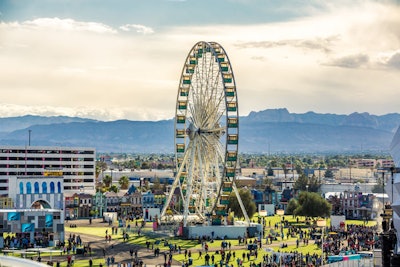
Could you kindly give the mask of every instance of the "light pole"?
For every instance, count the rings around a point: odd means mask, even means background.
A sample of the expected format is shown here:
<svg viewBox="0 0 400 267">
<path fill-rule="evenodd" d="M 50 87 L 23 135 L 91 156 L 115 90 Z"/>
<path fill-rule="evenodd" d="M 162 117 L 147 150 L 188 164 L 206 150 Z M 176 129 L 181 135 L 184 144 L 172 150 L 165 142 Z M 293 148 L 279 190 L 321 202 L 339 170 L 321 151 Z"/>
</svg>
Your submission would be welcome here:
<svg viewBox="0 0 400 267">
<path fill-rule="evenodd" d="M 282 217 L 284 214 L 284 210 L 282 209 L 280 209 L 276 211 L 276 214 L 280 216 L 281 226 L 281 232 L 282 242 L 283 240 L 283 230 Z M 281 262 L 282 256 L 280 252 L 279 257 L 279 266 L 281 266 L 282 260 Z"/>
<path fill-rule="evenodd" d="M 317 220 L 317 225 L 319 228 L 320 226 L 322 230 L 321 239 L 321 248 L 322 252 L 321 257 L 321 265 L 325 264 L 324 263 L 324 236 L 326 224 L 326 220 L 324 219 L 320 220 Z"/>
</svg>

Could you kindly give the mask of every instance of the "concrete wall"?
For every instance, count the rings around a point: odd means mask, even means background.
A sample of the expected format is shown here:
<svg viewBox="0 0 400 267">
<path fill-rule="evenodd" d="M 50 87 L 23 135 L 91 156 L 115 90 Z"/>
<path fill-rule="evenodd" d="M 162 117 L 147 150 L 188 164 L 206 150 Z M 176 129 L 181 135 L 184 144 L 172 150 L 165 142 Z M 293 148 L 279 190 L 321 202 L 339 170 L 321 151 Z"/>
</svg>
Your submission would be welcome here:
<svg viewBox="0 0 400 267">
<path fill-rule="evenodd" d="M 212 237 L 212 232 L 214 232 L 214 239 L 219 239 L 224 237 L 227 236 L 227 238 L 234 239 L 238 238 L 239 236 L 242 237 L 246 236 L 247 228 L 248 226 L 242 225 L 244 226 L 189 226 L 187 227 L 188 233 L 188 238 L 193 238 L 195 239 L 199 237 L 206 236 Z"/>
<path fill-rule="evenodd" d="M 341 184 L 323 184 L 321 185 L 321 189 L 322 193 L 333 192 L 339 192 L 350 191 L 354 191 L 357 184 L 343 183 Z M 360 183 L 359 185 L 358 183 L 359 189 L 359 191 L 363 193 L 372 193 L 372 188 L 377 184 L 373 183 L 369 183 L 369 184 L 364 183 Z"/>
</svg>

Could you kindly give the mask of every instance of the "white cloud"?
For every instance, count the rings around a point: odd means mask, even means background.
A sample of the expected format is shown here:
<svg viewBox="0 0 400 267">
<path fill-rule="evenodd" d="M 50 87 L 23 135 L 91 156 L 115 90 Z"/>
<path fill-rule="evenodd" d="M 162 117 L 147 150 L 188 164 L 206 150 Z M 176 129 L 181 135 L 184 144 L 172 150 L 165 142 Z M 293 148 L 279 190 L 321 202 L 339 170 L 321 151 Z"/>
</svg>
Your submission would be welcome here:
<svg viewBox="0 0 400 267">
<path fill-rule="evenodd" d="M 41 30 L 46 29 L 58 30 L 69 31 L 83 31 L 99 33 L 117 33 L 117 31 L 111 27 L 107 25 L 101 23 L 95 22 L 86 22 L 76 21 L 72 19 L 61 19 L 56 17 L 54 18 L 39 18 L 32 20 L 25 21 L 21 23 L 15 22 L 8 25 L 15 27 L 25 27 L 33 29 Z M 2 22 L 3 26 L 7 23 Z"/>
<path fill-rule="evenodd" d="M 154 33 L 154 30 L 151 28 L 143 25 L 133 24 L 125 24 L 125 25 L 118 27 L 122 30 L 128 32 L 132 30 L 138 33 L 145 34 L 150 34 Z"/>
<path fill-rule="evenodd" d="M 358 54 L 354 55 L 351 55 L 340 58 L 334 59 L 333 61 L 326 63 L 327 65 L 348 68 L 358 68 L 366 66 L 369 62 L 369 58 L 368 55 L 362 54 Z"/>
</svg>

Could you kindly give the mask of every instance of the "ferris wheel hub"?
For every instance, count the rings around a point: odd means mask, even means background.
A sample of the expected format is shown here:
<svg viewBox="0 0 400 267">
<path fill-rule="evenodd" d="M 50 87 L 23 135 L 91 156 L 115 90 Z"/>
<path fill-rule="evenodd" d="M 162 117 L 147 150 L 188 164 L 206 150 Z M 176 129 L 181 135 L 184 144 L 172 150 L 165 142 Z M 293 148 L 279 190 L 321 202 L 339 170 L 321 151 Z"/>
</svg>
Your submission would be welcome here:
<svg viewBox="0 0 400 267">
<path fill-rule="evenodd" d="M 193 140 L 195 137 L 197 132 L 198 134 L 200 130 L 201 129 L 197 129 L 194 125 L 193 123 L 190 123 L 189 127 L 187 128 L 186 132 L 188 135 L 190 140 Z"/>
</svg>

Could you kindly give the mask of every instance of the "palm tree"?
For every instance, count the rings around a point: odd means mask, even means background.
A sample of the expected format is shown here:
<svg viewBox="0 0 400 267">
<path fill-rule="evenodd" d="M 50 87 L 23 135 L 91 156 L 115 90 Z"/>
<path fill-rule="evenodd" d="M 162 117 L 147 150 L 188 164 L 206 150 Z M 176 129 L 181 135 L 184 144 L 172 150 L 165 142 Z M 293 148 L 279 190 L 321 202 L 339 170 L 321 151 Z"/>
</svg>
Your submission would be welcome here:
<svg viewBox="0 0 400 267">
<path fill-rule="evenodd" d="M 113 186 L 109 187 L 108 191 L 111 192 L 119 193 L 118 192 L 119 190 L 117 186 L 115 185 L 111 185 Z"/>
<path fill-rule="evenodd" d="M 110 187 L 110 186 L 112 182 L 112 178 L 111 176 L 107 174 L 107 176 L 106 174 L 103 178 L 103 182 L 105 186 L 106 187 Z"/>
<path fill-rule="evenodd" d="M 122 176 L 119 180 L 120 188 L 123 189 L 128 189 L 129 185 L 129 178 L 126 176 Z"/>
</svg>

